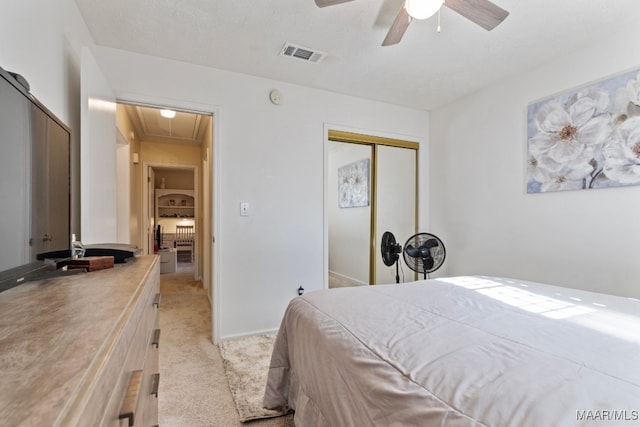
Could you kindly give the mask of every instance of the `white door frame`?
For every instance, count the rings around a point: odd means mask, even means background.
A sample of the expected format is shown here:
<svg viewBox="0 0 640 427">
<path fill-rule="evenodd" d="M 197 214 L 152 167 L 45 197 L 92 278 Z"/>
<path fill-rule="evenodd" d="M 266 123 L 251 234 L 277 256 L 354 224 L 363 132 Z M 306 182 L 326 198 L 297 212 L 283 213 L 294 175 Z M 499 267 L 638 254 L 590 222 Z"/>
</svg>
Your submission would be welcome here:
<svg viewBox="0 0 640 427">
<path fill-rule="evenodd" d="M 80 175 L 80 239 L 86 244 L 117 242 L 116 173 L 116 97 L 90 49 L 83 46 L 81 54 L 81 103 L 80 162 L 81 166 Z"/>
</svg>

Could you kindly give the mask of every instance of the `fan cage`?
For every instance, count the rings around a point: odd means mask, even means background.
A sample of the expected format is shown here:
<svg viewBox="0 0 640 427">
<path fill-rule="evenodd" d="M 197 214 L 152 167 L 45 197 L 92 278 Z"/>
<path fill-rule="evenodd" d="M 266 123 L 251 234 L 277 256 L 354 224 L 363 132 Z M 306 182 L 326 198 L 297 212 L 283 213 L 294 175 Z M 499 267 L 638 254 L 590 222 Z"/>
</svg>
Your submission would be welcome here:
<svg viewBox="0 0 640 427">
<path fill-rule="evenodd" d="M 434 272 L 442 266 L 446 257 L 446 249 L 441 239 L 434 235 L 429 233 L 419 233 L 409 238 L 404 246 L 403 255 L 405 262 L 410 269 L 418 273 L 427 274 Z M 412 247 L 417 249 L 431 240 L 435 240 L 437 242 L 437 246 L 429 248 L 429 252 L 431 259 L 426 260 L 429 265 L 432 258 L 433 263 L 430 267 L 424 265 L 425 260 L 418 256 L 412 256 L 407 253 L 407 249 Z"/>
</svg>

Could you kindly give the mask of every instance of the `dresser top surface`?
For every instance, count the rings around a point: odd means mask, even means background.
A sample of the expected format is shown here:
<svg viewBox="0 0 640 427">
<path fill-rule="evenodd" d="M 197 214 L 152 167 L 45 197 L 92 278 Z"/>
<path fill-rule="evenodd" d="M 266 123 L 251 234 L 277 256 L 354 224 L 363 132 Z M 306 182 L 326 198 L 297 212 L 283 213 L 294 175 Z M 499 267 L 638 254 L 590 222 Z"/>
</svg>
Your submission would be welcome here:
<svg viewBox="0 0 640 427">
<path fill-rule="evenodd" d="M 100 357 L 118 334 L 117 326 L 129 307 L 136 303 L 140 291 L 157 261 L 157 256 L 139 256 L 124 264 L 116 264 L 114 268 L 26 283 L 0 293 L 0 418 L 5 422 L 13 419 L 12 425 L 52 425 L 63 407 L 83 382 L 85 374 L 96 358 Z"/>
</svg>

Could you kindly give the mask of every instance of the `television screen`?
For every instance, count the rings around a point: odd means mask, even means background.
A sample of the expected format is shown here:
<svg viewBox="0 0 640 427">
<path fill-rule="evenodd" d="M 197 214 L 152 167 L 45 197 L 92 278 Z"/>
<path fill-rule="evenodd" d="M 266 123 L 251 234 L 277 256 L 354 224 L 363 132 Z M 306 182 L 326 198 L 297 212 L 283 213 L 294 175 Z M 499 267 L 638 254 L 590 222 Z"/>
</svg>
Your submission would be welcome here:
<svg viewBox="0 0 640 427">
<path fill-rule="evenodd" d="M 70 130 L 35 98 L 29 94 L 28 90 L 9 73 L 0 67 L 0 234 L 3 243 L 0 247 L 0 291 L 8 289 L 46 268 L 45 262 L 37 260 L 40 254 L 59 251 L 68 251 L 70 246 Z"/>
</svg>

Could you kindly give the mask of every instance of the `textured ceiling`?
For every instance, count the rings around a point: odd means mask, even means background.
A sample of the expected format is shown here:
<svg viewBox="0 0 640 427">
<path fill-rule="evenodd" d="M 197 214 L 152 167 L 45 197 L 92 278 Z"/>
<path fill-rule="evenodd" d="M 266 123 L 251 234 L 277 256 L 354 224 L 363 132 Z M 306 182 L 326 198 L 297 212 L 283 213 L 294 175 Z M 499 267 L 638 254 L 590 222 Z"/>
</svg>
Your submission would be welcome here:
<svg viewBox="0 0 640 427">
<path fill-rule="evenodd" d="M 435 33 L 436 18 L 413 22 L 399 45 L 384 48 L 380 45 L 403 0 L 360 0 L 320 9 L 310 0 L 75 0 L 97 44 L 130 51 L 183 61 L 426 110 L 436 108 L 509 76 L 552 60 L 613 32 L 620 26 L 629 26 L 640 21 L 640 0 L 493 0 L 496 4 L 510 12 L 509 17 L 490 33 L 444 7 L 442 11 L 442 33 Z M 278 55 L 285 41 L 329 53 L 322 62 L 314 65 Z"/>
<path fill-rule="evenodd" d="M 129 105 L 127 103 L 124 107 L 140 140 L 151 142 L 159 142 L 181 144 L 201 145 L 206 135 L 206 129 L 211 116 L 205 116 L 198 114 L 177 111 L 175 117 L 170 119 L 161 116 L 159 108 Z"/>
</svg>

